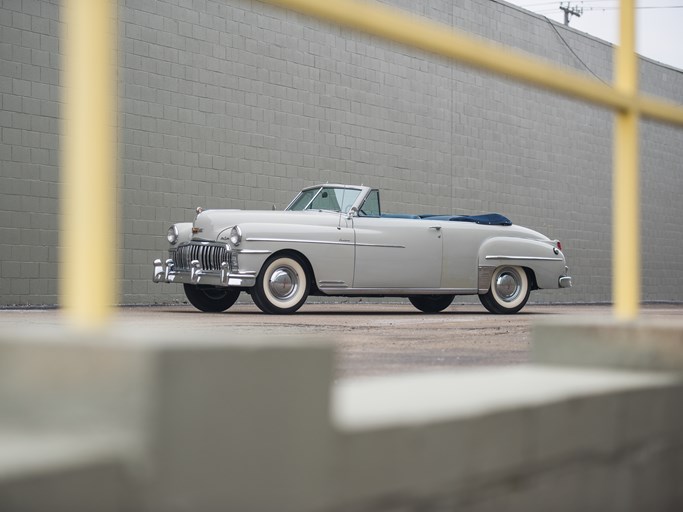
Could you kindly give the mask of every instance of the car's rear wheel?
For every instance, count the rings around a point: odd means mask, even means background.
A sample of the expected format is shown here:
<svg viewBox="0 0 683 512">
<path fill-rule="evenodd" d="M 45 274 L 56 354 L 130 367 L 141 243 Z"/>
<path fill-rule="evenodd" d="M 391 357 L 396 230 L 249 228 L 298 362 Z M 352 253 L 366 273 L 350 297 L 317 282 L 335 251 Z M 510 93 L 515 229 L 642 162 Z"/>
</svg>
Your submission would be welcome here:
<svg viewBox="0 0 683 512">
<path fill-rule="evenodd" d="M 521 310 L 527 302 L 530 294 L 530 289 L 529 278 L 524 268 L 516 266 L 504 266 L 496 268 L 492 275 L 489 292 L 478 296 L 482 304 L 489 312 L 496 314 L 514 314 Z"/>
<path fill-rule="evenodd" d="M 409 297 L 411 304 L 419 310 L 425 313 L 436 313 L 444 310 L 451 304 L 454 298 L 454 295 L 417 295 Z"/>
<path fill-rule="evenodd" d="M 240 289 L 227 288 L 223 288 L 211 286 L 184 284 L 184 292 L 189 302 L 196 308 L 204 312 L 221 312 L 230 308 L 236 301 L 240 293 Z"/>
<path fill-rule="evenodd" d="M 292 254 L 276 255 L 267 260 L 257 278 L 255 286 L 251 290 L 252 299 L 259 309 L 268 314 L 286 314 L 293 313 L 301 307 L 308 297 L 310 282 L 305 263 L 300 256 Z"/>
</svg>

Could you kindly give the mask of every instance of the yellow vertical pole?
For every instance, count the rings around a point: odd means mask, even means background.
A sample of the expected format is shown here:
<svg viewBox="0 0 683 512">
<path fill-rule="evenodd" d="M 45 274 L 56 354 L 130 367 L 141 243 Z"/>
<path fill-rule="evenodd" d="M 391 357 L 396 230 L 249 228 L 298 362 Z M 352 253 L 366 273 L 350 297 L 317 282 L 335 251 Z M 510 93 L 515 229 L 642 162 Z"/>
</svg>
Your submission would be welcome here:
<svg viewBox="0 0 683 512">
<path fill-rule="evenodd" d="M 615 50 L 615 89 L 631 98 L 628 108 L 616 111 L 614 146 L 613 197 L 613 296 L 615 317 L 627 320 L 635 318 L 638 314 L 641 290 L 639 166 L 639 137 L 638 133 L 639 113 L 637 105 L 638 83 L 638 65 L 635 50 L 635 0 L 621 0 L 620 15 L 620 44 Z"/>
<path fill-rule="evenodd" d="M 116 257 L 118 242 L 116 215 L 116 187 L 115 52 L 115 3 L 110 0 L 65 0 L 64 121 L 64 147 L 61 174 L 61 206 L 60 303 L 72 323 L 81 326 L 97 326 L 109 316 L 111 307 L 116 301 Z"/>
</svg>

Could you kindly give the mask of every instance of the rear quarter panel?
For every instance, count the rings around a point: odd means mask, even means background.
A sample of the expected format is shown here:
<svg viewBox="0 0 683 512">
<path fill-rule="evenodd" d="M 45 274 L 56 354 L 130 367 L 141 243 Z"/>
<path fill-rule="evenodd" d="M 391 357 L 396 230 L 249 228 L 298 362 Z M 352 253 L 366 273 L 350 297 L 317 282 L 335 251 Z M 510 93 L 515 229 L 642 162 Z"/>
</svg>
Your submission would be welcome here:
<svg viewBox="0 0 683 512">
<path fill-rule="evenodd" d="M 509 237 L 496 237 L 485 241 L 481 246 L 479 253 L 479 266 L 486 266 L 495 267 L 507 265 L 525 267 L 532 270 L 536 277 L 536 281 L 539 288 L 558 288 L 558 278 L 565 273 L 566 260 L 561 250 L 555 253 L 553 244 L 547 239 L 543 240 Z"/>
<path fill-rule="evenodd" d="M 482 255 L 493 254 L 497 250 L 516 250 L 517 254 L 524 255 L 527 250 L 525 244 L 529 240 L 519 239 L 520 233 L 512 226 L 500 226 L 482 225 L 468 222 L 442 221 L 444 241 L 443 251 L 444 257 L 442 287 L 469 290 L 475 292 L 478 288 L 478 269 L 479 265 L 496 264 L 492 263 L 482 263 Z"/>
</svg>

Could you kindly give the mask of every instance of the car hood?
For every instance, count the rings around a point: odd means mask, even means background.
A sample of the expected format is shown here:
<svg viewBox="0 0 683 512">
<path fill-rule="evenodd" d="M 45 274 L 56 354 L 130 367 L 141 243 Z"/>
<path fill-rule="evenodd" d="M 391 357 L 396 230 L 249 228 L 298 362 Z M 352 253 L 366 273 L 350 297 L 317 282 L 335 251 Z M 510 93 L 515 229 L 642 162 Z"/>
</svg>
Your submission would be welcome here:
<svg viewBox="0 0 683 512">
<path fill-rule="evenodd" d="M 337 216 L 341 215 L 336 212 L 306 211 L 236 210 L 206 210 L 197 215 L 193 223 L 195 238 L 206 240 L 218 240 L 221 233 L 237 225 L 241 225 L 250 223 L 265 224 L 303 224 L 310 223 L 313 217 L 320 216 Z"/>
</svg>

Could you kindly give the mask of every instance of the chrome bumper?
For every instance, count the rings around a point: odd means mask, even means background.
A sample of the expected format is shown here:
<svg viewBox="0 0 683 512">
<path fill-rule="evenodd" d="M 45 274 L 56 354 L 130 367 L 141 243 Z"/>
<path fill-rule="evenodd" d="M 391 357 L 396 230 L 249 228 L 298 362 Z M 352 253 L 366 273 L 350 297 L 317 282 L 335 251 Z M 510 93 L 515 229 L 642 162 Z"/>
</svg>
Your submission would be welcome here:
<svg viewBox="0 0 683 512">
<path fill-rule="evenodd" d="M 202 270 L 199 260 L 193 260 L 190 264 L 190 270 L 175 270 L 173 259 L 168 259 L 164 261 L 157 259 L 153 263 L 154 267 L 153 282 L 158 283 L 162 282 L 169 283 L 179 283 L 196 284 L 230 287 L 251 287 L 255 285 L 256 277 L 255 273 L 231 273 L 229 270 L 229 262 L 222 262 L 220 271 L 208 270 Z"/>
</svg>

